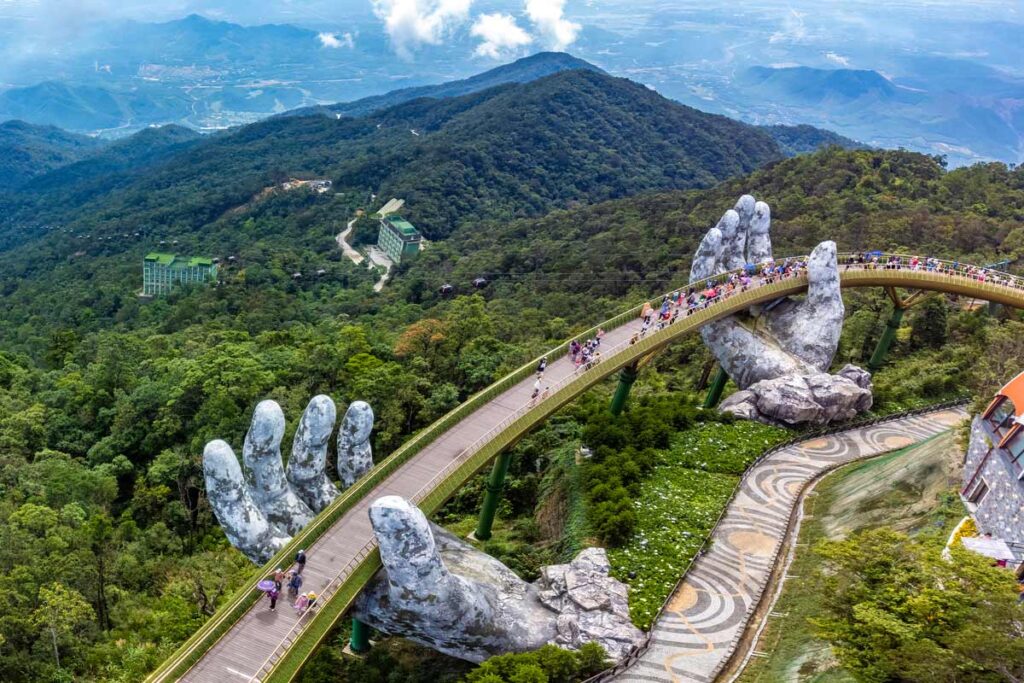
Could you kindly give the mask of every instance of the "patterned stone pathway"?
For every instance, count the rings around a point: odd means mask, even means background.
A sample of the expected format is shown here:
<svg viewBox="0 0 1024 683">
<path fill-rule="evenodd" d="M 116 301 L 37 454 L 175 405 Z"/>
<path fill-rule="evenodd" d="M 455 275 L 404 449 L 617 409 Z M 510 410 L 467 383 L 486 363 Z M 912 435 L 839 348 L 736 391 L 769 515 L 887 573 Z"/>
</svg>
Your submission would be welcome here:
<svg viewBox="0 0 1024 683">
<path fill-rule="evenodd" d="M 961 409 L 948 409 L 887 422 L 805 441 L 769 455 L 747 473 L 714 536 L 710 549 L 694 563 L 693 567 L 654 626 L 650 647 L 633 666 L 616 678 L 626 682 L 658 681 L 710 683 L 730 659 L 767 584 L 786 537 L 791 515 L 805 485 L 826 470 L 862 458 L 909 446 L 951 428 L 966 415 Z"/>
</svg>

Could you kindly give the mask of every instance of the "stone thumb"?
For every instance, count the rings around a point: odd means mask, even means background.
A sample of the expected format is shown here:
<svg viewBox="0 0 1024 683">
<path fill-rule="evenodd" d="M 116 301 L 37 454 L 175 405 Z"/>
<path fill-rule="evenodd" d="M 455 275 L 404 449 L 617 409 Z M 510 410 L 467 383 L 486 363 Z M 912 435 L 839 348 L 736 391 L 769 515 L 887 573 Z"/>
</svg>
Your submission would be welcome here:
<svg viewBox="0 0 1024 683">
<path fill-rule="evenodd" d="M 442 560 L 426 517 L 416 506 L 400 496 L 384 496 L 374 501 L 369 510 L 369 517 L 379 545 L 381 557 L 392 590 L 397 589 L 418 598 L 440 595 L 450 575 Z"/>
</svg>

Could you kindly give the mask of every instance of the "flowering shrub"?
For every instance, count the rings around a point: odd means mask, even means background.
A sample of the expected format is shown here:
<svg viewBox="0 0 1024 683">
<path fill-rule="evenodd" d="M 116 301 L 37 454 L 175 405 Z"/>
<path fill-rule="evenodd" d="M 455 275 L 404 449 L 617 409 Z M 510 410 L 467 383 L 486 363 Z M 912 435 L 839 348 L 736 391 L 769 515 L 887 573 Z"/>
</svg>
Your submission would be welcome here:
<svg viewBox="0 0 1024 683">
<path fill-rule="evenodd" d="M 641 628 L 647 629 L 723 511 L 744 470 L 763 451 L 787 439 L 790 434 L 784 430 L 750 422 L 735 421 L 726 423 L 712 422 L 699 423 L 675 435 L 668 450 L 656 451 L 656 464 L 640 484 L 638 494 L 632 497 L 632 510 L 636 517 L 635 531 L 622 547 L 610 549 L 609 554 L 614 576 L 630 585 L 630 608 L 634 623 Z"/>
</svg>

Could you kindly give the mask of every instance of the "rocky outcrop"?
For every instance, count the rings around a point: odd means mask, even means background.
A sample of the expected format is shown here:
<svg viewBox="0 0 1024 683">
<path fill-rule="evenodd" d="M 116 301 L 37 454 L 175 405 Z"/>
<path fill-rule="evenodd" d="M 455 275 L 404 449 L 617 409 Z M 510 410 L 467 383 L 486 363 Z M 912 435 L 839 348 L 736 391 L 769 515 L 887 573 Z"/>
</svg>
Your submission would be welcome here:
<svg viewBox="0 0 1024 683">
<path fill-rule="evenodd" d="M 744 418 L 784 427 L 807 424 L 821 425 L 848 420 L 869 409 L 872 403 L 870 375 L 856 366 L 848 365 L 836 375 L 821 373 L 802 375 L 789 375 L 757 382 L 746 389 L 735 393 L 721 403 L 720 409 Z"/>
<path fill-rule="evenodd" d="M 768 306 L 752 308 L 745 316 L 733 315 L 705 325 L 701 331 L 704 342 L 741 391 L 722 402 L 721 409 L 742 417 L 780 425 L 822 425 L 850 418 L 870 408 L 872 400 L 869 373 L 850 365 L 834 376 L 827 373 L 837 349 L 845 312 L 840 290 L 836 245 L 828 240 L 818 245 L 804 264 L 792 264 L 807 271 L 808 291 L 803 299 L 784 298 Z M 772 261 L 769 206 L 745 194 L 704 237 L 695 255 L 689 281 L 694 282 L 740 268 L 747 264 L 761 265 Z"/>
<path fill-rule="evenodd" d="M 524 582 L 503 564 L 428 522 L 420 510 L 400 497 L 390 496 L 376 500 L 369 510 L 384 567 L 356 600 L 355 614 L 378 630 L 410 639 L 452 656 L 478 662 L 497 654 L 532 650 L 550 642 L 573 649 L 586 642 L 597 641 L 618 659 L 643 639 L 643 633 L 629 622 L 627 586 L 610 577 L 608 561 L 603 549 L 587 549 L 569 564 L 542 568 L 542 577 L 534 585 Z"/>
</svg>

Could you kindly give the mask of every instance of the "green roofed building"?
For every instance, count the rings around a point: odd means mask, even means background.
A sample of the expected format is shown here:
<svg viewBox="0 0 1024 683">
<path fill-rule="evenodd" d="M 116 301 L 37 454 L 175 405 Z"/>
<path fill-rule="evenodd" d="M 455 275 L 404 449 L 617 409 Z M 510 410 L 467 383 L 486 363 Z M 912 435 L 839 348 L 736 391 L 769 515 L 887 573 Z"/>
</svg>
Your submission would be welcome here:
<svg viewBox="0 0 1024 683">
<path fill-rule="evenodd" d="M 377 246 L 396 264 L 419 253 L 422 237 L 418 230 L 408 221 L 398 216 L 383 216 L 380 220 L 380 226 Z"/>
<path fill-rule="evenodd" d="M 145 255 L 143 265 L 143 295 L 156 296 L 168 294 L 177 283 L 200 283 L 216 279 L 217 266 L 210 258 L 198 257 L 182 257 L 172 254 L 154 252 Z"/>
</svg>

